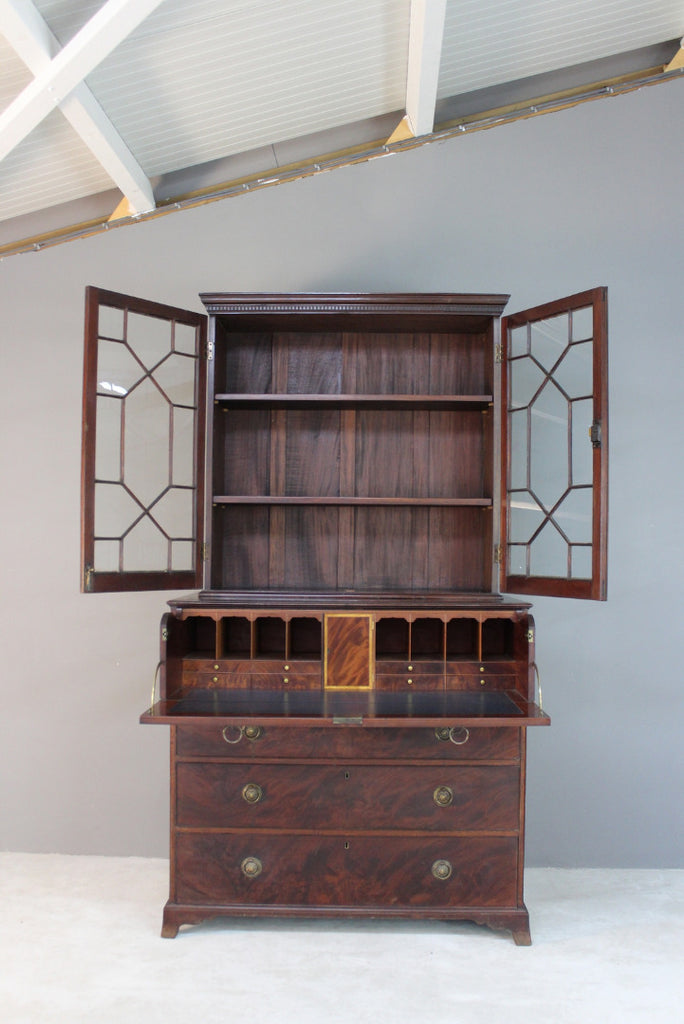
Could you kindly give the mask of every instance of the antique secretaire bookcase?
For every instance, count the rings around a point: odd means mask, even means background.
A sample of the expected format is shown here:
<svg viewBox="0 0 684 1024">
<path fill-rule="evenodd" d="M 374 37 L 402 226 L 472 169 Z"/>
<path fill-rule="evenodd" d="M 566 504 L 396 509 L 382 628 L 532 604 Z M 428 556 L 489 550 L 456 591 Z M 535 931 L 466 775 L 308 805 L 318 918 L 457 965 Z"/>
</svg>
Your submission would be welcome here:
<svg viewBox="0 0 684 1024">
<path fill-rule="evenodd" d="M 531 941 L 523 893 L 526 728 L 548 724 L 537 686 L 533 617 L 524 594 L 604 599 L 606 583 L 607 421 L 607 318 L 604 288 L 501 319 L 507 296 L 443 294 L 203 294 L 206 316 L 92 288 L 87 291 L 83 471 L 83 589 L 171 589 L 200 592 L 173 600 L 161 623 L 158 691 L 141 721 L 171 726 L 170 897 L 164 911 L 162 934 L 216 915 L 358 916 L 468 919 L 509 930 L 520 945 Z"/>
</svg>

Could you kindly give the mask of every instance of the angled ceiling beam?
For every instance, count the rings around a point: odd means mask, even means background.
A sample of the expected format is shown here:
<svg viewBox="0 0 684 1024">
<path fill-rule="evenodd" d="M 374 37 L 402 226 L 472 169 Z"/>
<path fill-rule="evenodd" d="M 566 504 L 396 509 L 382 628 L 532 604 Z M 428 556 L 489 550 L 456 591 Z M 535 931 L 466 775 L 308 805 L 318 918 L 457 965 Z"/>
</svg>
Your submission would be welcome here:
<svg viewBox="0 0 684 1024">
<path fill-rule="evenodd" d="M 56 106 L 60 105 L 79 83 L 160 4 L 163 0 L 109 0 L 103 6 L 19 95 L 0 116 L 0 161 L 19 144 Z M 10 9 L 9 0 L 0 0 L 0 30 L 4 35 L 5 16 Z"/>
<path fill-rule="evenodd" d="M 446 7 L 446 0 L 411 0 L 408 65 L 406 97 L 406 113 L 410 129 L 415 137 L 428 134 L 433 130 Z"/>
<path fill-rule="evenodd" d="M 147 213 L 156 207 L 151 183 L 85 83 L 81 81 L 61 104 L 61 111 L 126 198 L 131 214 Z M 21 59 L 36 76 L 45 71 L 62 47 L 31 0 L 0 0 L 0 22 L 3 34 Z"/>
</svg>

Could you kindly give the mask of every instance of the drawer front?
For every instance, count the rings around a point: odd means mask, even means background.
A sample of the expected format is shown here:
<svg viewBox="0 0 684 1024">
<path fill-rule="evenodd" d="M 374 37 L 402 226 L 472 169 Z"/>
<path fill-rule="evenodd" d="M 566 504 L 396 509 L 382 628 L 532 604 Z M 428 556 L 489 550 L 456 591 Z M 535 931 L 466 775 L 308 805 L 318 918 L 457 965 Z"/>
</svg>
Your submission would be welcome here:
<svg viewBox="0 0 684 1024">
<path fill-rule="evenodd" d="M 418 767 L 362 765 L 310 765 L 234 764 L 181 762 L 177 765 L 176 824 L 186 828 L 273 828 L 420 831 L 516 831 L 519 823 L 520 771 L 517 765 L 452 766 Z"/>
<path fill-rule="evenodd" d="M 322 684 L 321 662 L 307 662 L 303 661 L 281 662 L 258 660 L 229 661 L 223 660 L 212 661 L 192 659 L 185 662 L 183 666 L 183 685 L 187 688 L 213 689 L 224 690 L 228 689 L 301 690 L 320 689 Z"/>
<path fill-rule="evenodd" d="M 184 724 L 176 726 L 176 752 L 179 757 L 217 757 L 231 760 L 304 759 L 336 760 L 341 759 L 373 760 L 377 759 L 458 761 L 463 760 L 497 760 L 518 761 L 520 756 L 520 731 L 516 728 L 475 727 L 468 729 L 445 727 L 439 730 L 428 728 L 371 728 L 336 726 L 327 728 L 274 726 L 241 730 L 236 726 L 223 727 L 210 722 L 200 724 Z"/>
<path fill-rule="evenodd" d="M 392 674 L 386 673 L 375 675 L 375 685 L 378 690 L 401 691 L 440 691 L 445 689 L 444 674 L 420 674 L 406 672 Z"/>
<path fill-rule="evenodd" d="M 203 905 L 246 906 L 391 907 L 393 911 L 427 908 L 488 907 L 514 907 L 517 903 L 517 869 L 518 845 L 515 837 L 432 838 L 390 837 L 382 839 L 363 837 L 254 836 L 180 833 L 176 840 L 175 898 L 178 902 Z"/>
<path fill-rule="evenodd" d="M 279 675 L 258 672 L 222 674 L 218 672 L 203 672 L 192 675 L 187 674 L 182 678 L 185 688 L 194 688 L 223 691 L 230 690 L 243 690 L 247 689 L 273 691 L 290 690 L 320 690 L 322 684 L 320 675 L 316 676 L 312 674 L 290 672 Z"/>
</svg>

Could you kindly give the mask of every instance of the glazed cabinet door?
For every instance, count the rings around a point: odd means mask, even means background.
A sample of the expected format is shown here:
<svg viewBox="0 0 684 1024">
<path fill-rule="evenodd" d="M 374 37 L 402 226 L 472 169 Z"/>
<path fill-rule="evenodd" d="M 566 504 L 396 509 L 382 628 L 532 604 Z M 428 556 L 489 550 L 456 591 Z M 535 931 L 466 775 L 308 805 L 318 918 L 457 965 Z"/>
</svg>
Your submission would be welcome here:
<svg viewBox="0 0 684 1024">
<path fill-rule="evenodd" d="M 607 512 L 608 484 L 607 292 L 603 287 L 506 317 L 502 321 L 502 442 L 501 589 L 507 592 L 604 600 L 606 596 Z"/>
<path fill-rule="evenodd" d="M 91 287 L 86 291 L 82 471 L 82 587 L 83 591 L 137 590 L 196 587 L 201 584 L 206 370 L 206 318 L 202 315 Z"/>
</svg>

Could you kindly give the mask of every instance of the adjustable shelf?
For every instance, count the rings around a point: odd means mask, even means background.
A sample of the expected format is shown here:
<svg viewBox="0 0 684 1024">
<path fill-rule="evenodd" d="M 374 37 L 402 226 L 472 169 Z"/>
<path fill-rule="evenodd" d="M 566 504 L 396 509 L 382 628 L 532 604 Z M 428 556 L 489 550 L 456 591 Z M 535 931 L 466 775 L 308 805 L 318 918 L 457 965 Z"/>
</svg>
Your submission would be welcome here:
<svg viewBox="0 0 684 1024">
<path fill-rule="evenodd" d="M 331 394 L 273 393 L 216 393 L 213 398 L 217 405 L 226 408 L 232 405 L 241 407 L 254 408 L 266 406 L 272 408 L 313 408 L 323 406 L 346 408 L 368 407 L 379 408 L 402 408 L 446 410 L 481 411 L 491 406 L 493 402 L 493 394 L 452 395 L 406 394 Z"/>
<path fill-rule="evenodd" d="M 477 507 L 488 508 L 492 507 L 492 498 L 450 498 L 414 497 L 396 498 L 392 497 L 348 496 L 289 496 L 267 495 L 215 495 L 212 500 L 214 505 L 294 505 L 317 506 L 383 506 L 402 507 L 406 506 Z"/>
</svg>

